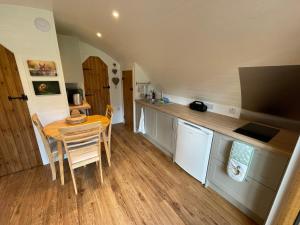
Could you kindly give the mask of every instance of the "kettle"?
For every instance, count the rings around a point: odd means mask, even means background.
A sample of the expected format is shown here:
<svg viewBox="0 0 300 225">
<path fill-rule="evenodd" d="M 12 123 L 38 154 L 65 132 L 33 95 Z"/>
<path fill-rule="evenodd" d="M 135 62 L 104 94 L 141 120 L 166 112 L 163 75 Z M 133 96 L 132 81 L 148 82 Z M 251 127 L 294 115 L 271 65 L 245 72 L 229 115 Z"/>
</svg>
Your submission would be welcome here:
<svg viewBox="0 0 300 225">
<path fill-rule="evenodd" d="M 74 105 L 82 105 L 83 104 L 82 97 L 79 93 L 75 93 L 74 95 L 73 93 L 73 99 Z"/>
</svg>

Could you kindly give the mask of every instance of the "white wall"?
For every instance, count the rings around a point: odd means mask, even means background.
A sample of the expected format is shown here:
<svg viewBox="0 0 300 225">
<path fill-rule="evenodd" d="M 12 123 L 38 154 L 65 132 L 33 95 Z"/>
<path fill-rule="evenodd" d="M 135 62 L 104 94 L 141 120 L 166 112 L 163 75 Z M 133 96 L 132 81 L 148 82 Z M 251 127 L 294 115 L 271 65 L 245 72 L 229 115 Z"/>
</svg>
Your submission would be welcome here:
<svg viewBox="0 0 300 225">
<path fill-rule="evenodd" d="M 108 71 L 110 88 L 110 95 L 111 103 L 115 110 L 115 114 L 113 119 L 113 123 L 120 123 L 124 121 L 123 110 L 123 104 L 122 83 L 120 67 L 119 63 L 107 54 L 100 50 L 80 40 L 76 37 L 72 36 L 58 34 L 58 40 L 62 62 L 64 72 L 65 82 L 70 83 L 77 83 L 80 88 L 84 89 L 84 80 L 82 67 L 82 63 L 90 56 L 98 56 L 105 62 L 108 67 Z M 112 77 L 119 77 L 120 81 L 116 88 L 112 82 Z M 113 67 L 113 63 L 116 63 L 116 67 L 118 70 L 118 72 L 115 76 L 112 72 Z"/>
<path fill-rule="evenodd" d="M 138 85 L 135 83 L 146 83 L 150 82 L 149 76 L 148 75 L 143 69 L 143 68 L 136 63 L 133 63 L 132 69 L 133 71 L 133 79 L 134 95 L 133 95 L 135 99 L 140 99 L 141 97 L 140 93 L 141 94 L 138 90 Z M 149 89 L 152 87 L 150 86 L 147 88 Z"/>
<path fill-rule="evenodd" d="M 135 62 L 131 67 L 131 68 L 133 72 L 133 90 L 134 88 L 133 97 L 133 128 L 135 133 L 136 131 L 136 126 L 137 128 L 136 121 L 136 108 L 135 99 L 141 99 L 141 93 L 143 93 L 143 92 L 139 92 L 139 85 L 136 84 L 139 83 L 149 83 L 151 82 L 147 74 L 140 65 Z M 152 89 L 152 85 L 148 85 L 146 90 L 150 91 Z M 144 89 L 142 87 L 141 91 Z M 140 86 L 143 87 L 143 85 Z"/>
<path fill-rule="evenodd" d="M 0 43 L 14 53 L 25 94 L 28 96 L 28 106 L 31 114 L 36 113 L 39 115 L 43 124 L 66 117 L 69 113 L 65 89 L 64 79 L 58 46 L 54 21 L 53 15 L 51 11 L 50 11 L 18 6 L 4 5 L 0 5 Z M 57 69 L 58 75 L 57 77 L 40 78 L 31 76 L 30 77 L 26 61 L 29 59 L 48 60 L 55 61 Z M 61 94 L 59 95 L 47 96 L 35 96 L 32 84 L 32 80 L 58 80 L 60 84 Z M 36 17 L 41 17 L 47 20 L 50 24 L 50 32 L 42 32 L 36 29 L 33 22 Z M 35 130 L 42 158 L 44 164 L 48 162 L 47 156 L 43 145 L 39 135 Z"/>
<path fill-rule="evenodd" d="M 97 56 L 101 58 L 105 63 L 108 67 L 109 84 L 111 88 L 110 89 L 110 95 L 111 103 L 114 109 L 115 109 L 115 113 L 113 119 L 113 123 L 119 123 L 124 122 L 123 103 L 123 102 L 122 79 L 120 67 L 119 63 L 107 54 L 99 49 L 96 48 L 88 44 L 81 41 L 79 43 L 81 62 L 82 63 L 90 56 Z M 120 80 L 119 84 L 118 84 L 116 88 L 115 86 L 112 82 L 112 77 L 118 77 Z M 113 63 L 116 63 L 116 67 L 118 70 L 117 74 L 115 76 L 112 72 L 113 67 Z"/>
<path fill-rule="evenodd" d="M 214 102 L 208 101 L 202 98 L 186 98 L 181 96 L 173 95 L 167 93 L 163 93 L 164 97 L 169 97 L 170 101 L 178 104 L 187 105 L 193 101 L 198 100 L 203 101 L 208 107 L 208 111 L 220 114 L 225 115 L 236 118 L 239 118 L 241 109 L 238 107 L 230 105 L 226 105 L 220 104 Z M 132 67 L 133 67 L 133 71 L 134 79 L 133 77 L 134 87 L 134 98 L 136 99 L 140 99 L 140 94 L 138 91 L 138 85 L 136 85 L 136 82 L 150 82 L 151 84 L 147 87 L 149 91 L 153 89 L 154 89 L 159 92 L 163 89 L 159 85 L 155 84 L 151 83 L 151 78 L 149 76 L 139 64 L 135 63 L 134 63 Z"/>
<path fill-rule="evenodd" d="M 209 101 L 205 100 L 201 98 L 186 98 L 184 97 L 167 94 L 164 93 L 164 97 L 170 98 L 169 99 L 170 101 L 175 103 L 184 105 L 188 105 L 192 102 L 196 100 L 198 100 L 203 102 L 208 106 L 207 111 L 217 113 L 223 115 L 224 115 L 235 118 L 239 118 L 240 116 L 241 109 L 238 107 L 229 105 L 225 105 Z"/>
<path fill-rule="evenodd" d="M 93 45 L 111 53 L 118 59 L 122 66 L 136 61 L 148 74 L 154 84 L 159 84 L 165 93 L 193 99 L 201 97 L 203 100 L 218 103 L 224 105 L 241 106 L 241 97 L 238 67 L 247 66 L 295 65 L 300 63 L 300 31 L 299 27 L 300 15 L 299 11 L 300 1 L 294 0 L 274 0 L 231 1 L 223 0 L 214 1 L 194 0 L 134 1 L 134 8 L 126 1 L 117 1 L 121 16 L 118 21 L 107 18 L 107 13 L 115 3 L 105 4 L 101 1 L 91 0 L 89 5 L 82 6 L 78 0 L 68 4 L 63 1 L 56 1 L 55 7 L 57 23 L 61 30 L 71 30 L 87 40 Z M 98 27 L 103 35 L 103 42 L 96 37 L 95 33 Z"/>
<path fill-rule="evenodd" d="M 82 66 L 80 54 L 79 43 L 79 39 L 75 37 L 71 36 L 63 35 L 59 34 L 57 35 L 60 52 L 63 70 L 64 72 L 64 78 L 66 83 L 77 83 L 79 87 L 83 89 L 84 91 L 84 82 Z"/>
<path fill-rule="evenodd" d="M 293 184 L 293 178 L 299 173 L 300 167 L 300 136 L 294 150 L 291 158 L 283 178 L 278 191 L 272 207 L 266 222 L 265 225 L 272 225 L 274 224 L 276 219 L 279 215 L 280 211 L 280 207 L 284 206 L 285 197 L 289 196 L 288 195 L 289 186 Z"/>
</svg>

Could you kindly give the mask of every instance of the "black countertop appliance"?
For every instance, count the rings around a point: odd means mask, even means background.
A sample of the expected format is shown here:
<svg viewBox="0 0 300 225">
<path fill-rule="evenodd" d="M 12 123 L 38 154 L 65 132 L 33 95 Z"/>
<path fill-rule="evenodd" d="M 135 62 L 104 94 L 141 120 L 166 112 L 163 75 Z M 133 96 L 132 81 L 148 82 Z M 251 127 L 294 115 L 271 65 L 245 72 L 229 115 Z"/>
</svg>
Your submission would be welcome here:
<svg viewBox="0 0 300 225">
<path fill-rule="evenodd" d="M 189 108 L 190 106 L 190 109 L 198 111 L 203 112 L 207 111 L 207 104 L 206 106 L 203 102 L 199 101 L 195 101 L 191 103 L 190 102 Z"/>
</svg>

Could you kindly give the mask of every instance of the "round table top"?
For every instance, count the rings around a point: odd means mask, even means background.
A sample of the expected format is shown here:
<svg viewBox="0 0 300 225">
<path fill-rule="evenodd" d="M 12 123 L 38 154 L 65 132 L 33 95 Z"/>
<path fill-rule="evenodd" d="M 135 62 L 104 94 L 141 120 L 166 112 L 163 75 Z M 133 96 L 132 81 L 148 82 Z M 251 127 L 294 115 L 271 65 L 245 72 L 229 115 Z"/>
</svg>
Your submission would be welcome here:
<svg viewBox="0 0 300 225">
<path fill-rule="evenodd" d="M 65 127 L 70 127 L 74 126 L 87 124 L 95 122 L 99 122 L 103 124 L 104 126 L 108 126 L 110 121 L 106 116 L 100 115 L 93 115 L 91 116 L 87 116 L 87 120 L 86 122 L 74 125 L 69 124 L 64 121 L 66 120 L 61 120 L 55 121 L 46 125 L 43 130 L 46 136 L 49 137 L 56 139 L 56 140 L 60 140 L 60 134 L 59 129 Z"/>
</svg>

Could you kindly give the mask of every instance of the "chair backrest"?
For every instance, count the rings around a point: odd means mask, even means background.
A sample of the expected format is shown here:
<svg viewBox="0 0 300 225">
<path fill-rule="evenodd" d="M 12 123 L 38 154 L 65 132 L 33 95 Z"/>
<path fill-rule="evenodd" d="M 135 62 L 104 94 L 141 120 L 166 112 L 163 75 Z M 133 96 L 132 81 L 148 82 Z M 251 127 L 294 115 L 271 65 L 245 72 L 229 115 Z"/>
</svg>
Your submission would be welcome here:
<svg viewBox="0 0 300 225">
<path fill-rule="evenodd" d="M 49 158 L 50 156 L 52 151 L 51 150 L 51 149 L 48 138 L 45 135 L 43 131 L 43 126 L 39 119 L 37 114 L 36 113 L 31 116 L 32 120 L 38 131 L 40 135 L 42 140 L 45 147 L 46 152 L 48 155 Z"/>
<path fill-rule="evenodd" d="M 111 105 L 107 105 L 106 108 L 106 114 L 105 116 L 110 119 L 109 128 L 108 126 L 107 134 L 109 139 L 110 139 L 111 133 L 112 123 L 113 115 L 113 111 L 114 111 L 112 106 Z"/>
<path fill-rule="evenodd" d="M 112 106 L 111 105 L 107 105 L 106 108 L 106 112 L 105 116 L 109 118 L 111 121 L 113 116 L 113 111 L 114 111 Z"/>
<path fill-rule="evenodd" d="M 102 131 L 103 133 L 104 128 L 101 123 L 97 122 L 96 122 L 88 124 L 80 125 L 78 125 L 69 127 L 61 128 L 60 131 L 66 152 L 67 152 L 68 155 L 70 151 L 77 151 L 79 152 L 88 148 L 97 147 L 101 146 L 100 145 L 100 136 Z"/>
<path fill-rule="evenodd" d="M 36 127 L 41 130 L 43 129 L 43 126 L 40 121 L 36 113 L 32 115 L 32 120 Z"/>
</svg>

